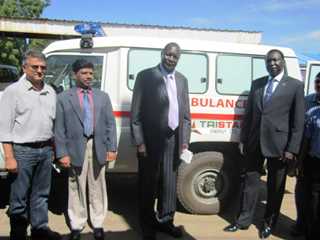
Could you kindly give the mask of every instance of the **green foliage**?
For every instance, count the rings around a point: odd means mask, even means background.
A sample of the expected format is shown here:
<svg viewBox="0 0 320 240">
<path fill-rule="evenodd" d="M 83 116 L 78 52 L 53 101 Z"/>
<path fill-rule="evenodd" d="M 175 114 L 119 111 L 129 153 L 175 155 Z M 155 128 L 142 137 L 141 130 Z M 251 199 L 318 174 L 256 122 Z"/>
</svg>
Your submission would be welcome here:
<svg viewBox="0 0 320 240">
<path fill-rule="evenodd" d="M 35 18 L 40 17 L 45 7 L 49 6 L 50 2 L 50 0 L 0 0 L 0 16 L 18 17 L 22 17 Z"/>
<path fill-rule="evenodd" d="M 45 7 L 49 6 L 51 0 L 0 0 L 0 16 L 11 17 L 17 17 L 36 18 L 40 17 Z M 0 56 L 0 63 L 14 65 L 19 66 L 21 63 L 22 55 L 26 48 L 34 47 L 42 50 L 46 46 L 48 41 L 44 40 L 30 40 L 31 45 L 27 46 L 25 39 L 19 38 L 12 38 L 2 37 L 0 40 L 0 47 L 1 51 Z"/>
<path fill-rule="evenodd" d="M 21 57 L 21 48 L 23 45 L 23 40 L 21 39 L 8 38 L 4 38 L 0 40 L 0 47 L 1 51 L 0 58 L 0 63 L 6 64 L 19 66 Z"/>
<path fill-rule="evenodd" d="M 28 49 L 36 49 L 40 51 L 41 51 L 46 47 L 52 42 L 55 40 L 41 39 L 32 39 L 30 42 L 29 46 L 28 44 Z"/>
</svg>

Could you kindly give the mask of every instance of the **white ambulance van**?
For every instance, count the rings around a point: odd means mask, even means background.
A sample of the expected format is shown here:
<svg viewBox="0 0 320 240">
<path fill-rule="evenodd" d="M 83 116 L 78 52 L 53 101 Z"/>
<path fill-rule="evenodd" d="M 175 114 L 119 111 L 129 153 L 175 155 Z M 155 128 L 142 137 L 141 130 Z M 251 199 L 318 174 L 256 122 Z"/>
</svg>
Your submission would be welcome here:
<svg viewBox="0 0 320 240">
<path fill-rule="evenodd" d="M 71 68 L 72 63 L 79 58 L 84 58 L 92 62 L 95 67 L 93 86 L 107 92 L 111 98 L 118 129 L 118 158 L 113 165 L 109 165 L 108 171 L 112 172 L 131 173 L 137 172 L 137 161 L 134 147 L 131 142 L 130 135 L 130 108 L 132 93 L 136 77 L 139 71 L 157 65 L 160 61 L 160 51 L 169 42 L 176 42 L 181 46 L 182 54 L 177 69 L 188 78 L 192 125 L 190 149 L 194 154 L 190 164 L 183 163 L 179 168 L 177 188 L 179 200 L 185 209 L 192 213 L 203 214 L 209 214 L 218 213 L 236 195 L 239 184 L 239 171 L 241 164 L 241 158 L 237 146 L 241 124 L 241 118 L 245 110 L 248 91 L 252 80 L 267 74 L 264 59 L 266 53 L 271 49 L 275 48 L 279 49 L 284 53 L 286 64 L 285 70 L 288 75 L 297 79 L 301 79 L 298 61 L 292 49 L 273 46 L 227 43 L 197 40 L 136 37 L 96 37 L 91 39 L 75 39 L 52 42 L 44 51 L 47 57 L 48 67 L 46 78 L 46 82 L 52 85 L 59 92 L 75 85 Z"/>
<path fill-rule="evenodd" d="M 314 80 L 316 76 L 320 71 L 320 61 L 308 61 L 307 64 L 305 75 L 305 89 L 307 93 L 313 93 L 314 91 Z"/>
</svg>

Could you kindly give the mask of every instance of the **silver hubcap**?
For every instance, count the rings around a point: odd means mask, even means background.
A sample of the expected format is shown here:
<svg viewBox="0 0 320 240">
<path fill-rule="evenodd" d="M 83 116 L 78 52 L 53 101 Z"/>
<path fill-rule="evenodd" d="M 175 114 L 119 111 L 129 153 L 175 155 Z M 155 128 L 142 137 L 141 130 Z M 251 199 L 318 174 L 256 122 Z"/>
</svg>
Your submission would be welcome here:
<svg viewBox="0 0 320 240">
<path fill-rule="evenodd" d="M 217 187 L 217 183 L 219 172 L 215 170 L 211 169 L 209 170 L 205 170 L 198 174 L 194 179 L 194 188 L 196 193 L 199 197 L 206 198 L 212 198 L 216 196 L 219 193 Z"/>
</svg>

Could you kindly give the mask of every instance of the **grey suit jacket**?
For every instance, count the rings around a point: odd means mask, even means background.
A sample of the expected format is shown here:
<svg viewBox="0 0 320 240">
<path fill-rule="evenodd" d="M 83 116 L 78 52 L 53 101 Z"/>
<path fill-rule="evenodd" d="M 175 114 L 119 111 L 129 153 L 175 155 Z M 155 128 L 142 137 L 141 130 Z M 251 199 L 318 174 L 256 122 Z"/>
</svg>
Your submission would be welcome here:
<svg viewBox="0 0 320 240">
<path fill-rule="evenodd" d="M 168 116 L 169 102 L 165 84 L 159 65 L 158 66 L 141 71 L 137 76 L 134 88 L 131 109 L 131 129 L 133 142 L 137 145 L 146 144 L 147 149 L 158 150 L 163 146 L 163 141 L 165 138 L 168 131 Z M 190 136 L 190 112 L 187 79 L 179 72 L 175 71 L 175 76 L 177 91 L 179 110 L 179 152 L 181 152 L 182 144 L 189 144 Z"/>
<path fill-rule="evenodd" d="M 72 88 L 66 91 L 65 91 L 58 95 L 57 102 L 55 128 L 56 157 L 60 158 L 67 155 L 71 157 L 72 166 L 81 167 L 83 163 L 87 140 L 83 133 L 84 132 L 83 125 L 83 113 L 80 107 L 79 99 L 77 93 L 77 88 Z M 93 89 L 94 115 L 94 147 L 98 162 L 102 165 L 104 165 L 106 161 L 106 153 L 109 151 L 116 151 L 117 147 L 116 126 L 111 103 L 109 95 L 97 89 Z"/>
<path fill-rule="evenodd" d="M 244 143 L 244 147 L 249 151 L 253 151 L 257 147 L 261 147 L 262 154 L 266 157 L 280 157 L 284 151 L 287 151 L 296 154 L 299 152 L 300 145 L 302 138 L 304 126 L 304 92 L 303 83 L 297 80 L 287 76 L 285 76 L 281 79 L 270 100 L 265 104 L 263 103 L 264 89 L 268 80 L 267 76 L 258 79 L 252 82 L 242 126 L 240 141 Z"/>
</svg>

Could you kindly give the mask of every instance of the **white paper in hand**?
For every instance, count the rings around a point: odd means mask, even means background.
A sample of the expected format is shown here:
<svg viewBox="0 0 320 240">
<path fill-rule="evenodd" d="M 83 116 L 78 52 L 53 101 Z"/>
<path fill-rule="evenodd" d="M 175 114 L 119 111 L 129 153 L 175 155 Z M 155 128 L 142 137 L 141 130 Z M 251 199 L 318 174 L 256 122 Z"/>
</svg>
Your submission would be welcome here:
<svg viewBox="0 0 320 240">
<path fill-rule="evenodd" d="M 187 149 L 184 149 L 182 152 L 181 156 L 180 154 L 180 159 L 184 161 L 184 162 L 188 164 L 191 163 L 193 155 L 193 153 Z"/>
</svg>

